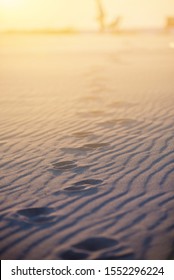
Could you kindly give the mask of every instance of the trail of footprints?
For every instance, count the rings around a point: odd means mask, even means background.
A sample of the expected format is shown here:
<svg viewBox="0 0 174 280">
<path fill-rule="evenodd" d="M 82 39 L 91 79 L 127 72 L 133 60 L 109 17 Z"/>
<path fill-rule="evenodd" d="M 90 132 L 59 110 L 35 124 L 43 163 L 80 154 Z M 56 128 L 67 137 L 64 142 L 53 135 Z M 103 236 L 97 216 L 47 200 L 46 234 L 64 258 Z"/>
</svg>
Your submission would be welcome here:
<svg viewBox="0 0 174 280">
<path fill-rule="evenodd" d="M 58 258 L 66 260 L 85 259 L 106 259 L 110 260 L 115 259 L 134 259 L 134 254 L 132 250 L 123 244 L 114 239 L 103 237 L 97 237 L 99 236 L 85 239 L 73 245 L 68 249 L 58 253 Z M 12 219 L 30 226 L 44 225 L 46 226 L 57 221 L 58 217 L 56 216 L 56 212 L 54 208 L 46 207 L 32 207 L 18 210 L 12 215 Z M 75 182 L 74 184 L 63 189 L 62 192 L 73 195 L 77 195 L 81 193 L 89 195 L 97 192 L 98 187 L 102 185 L 103 181 L 95 178 L 90 178 Z M 54 174 L 58 175 L 64 172 L 73 172 L 80 173 L 81 171 L 85 171 L 91 166 L 79 166 L 76 160 L 67 160 L 63 161 L 56 161 L 51 164 L 51 169 Z M 104 150 L 109 148 L 109 143 L 101 142 L 91 142 L 76 148 L 69 147 L 60 149 L 67 153 L 74 154 L 91 152 L 100 149 Z M 109 119 L 103 122 L 98 122 L 98 125 L 108 127 L 116 125 L 131 126 L 135 124 L 137 120 L 127 119 Z M 72 134 L 72 136 L 78 139 L 89 138 L 87 139 L 96 137 L 91 131 L 79 131 Z M 105 112 L 100 110 L 92 110 L 81 115 L 84 116 L 88 113 L 88 116 L 99 117 L 105 115 Z M 113 107 L 122 107 L 133 106 L 124 102 L 116 102 L 110 106 Z M 98 94 L 104 88 L 99 86 L 99 90 L 93 92 Z M 96 99 L 96 95 L 92 96 L 92 100 Z M 88 98 L 84 96 L 84 100 L 85 102 Z M 60 193 L 60 190 L 54 194 Z"/>
<path fill-rule="evenodd" d="M 94 178 L 90 179 L 89 179 L 78 181 L 71 186 L 68 187 L 63 190 L 67 193 L 76 193 L 76 194 L 81 191 L 85 192 L 88 191 L 93 190 L 104 181 L 101 180 L 93 179 Z M 55 172 L 57 171 L 62 173 L 63 172 L 72 171 L 79 172 L 80 170 L 84 170 L 84 171 L 90 167 L 91 166 L 78 166 L 76 161 L 72 161 L 74 160 L 70 161 L 64 161 L 56 162 L 52 163 L 53 171 Z M 106 143 L 89 143 L 91 144 L 87 144 L 79 148 L 80 151 L 91 151 L 97 149 L 104 148 L 102 147 L 106 147 L 109 145 Z M 85 136 L 86 136 L 86 134 L 85 132 L 81 132 L 77 135 L 79 136 L 80 134 L 80 137 Z M 89 134 L 89 133 L 87 134 L 88 136 Z"/>
<path fill-rule="evenodd" d="M 105 79 L 104 77 L 100 78 L 100 72 L 103 73 L 102 66 L 98 66 L 91 69 L 89 79 L 90 77 L 90 96 L 88 95 L 80 99 L 86 103 L 87 101 L 91 102 L 98 102 L 102 98 L 99 94 L 104 94 L 106 90 L 105 85 L 103 82 Z M 66 153 L 76 155 L 76 157 L 80 154 L 85 155 L 89 152 L 92 152 L 96 150 L 101 150 L 109 149 L 110 147 L 109 143 L 101 142 L 90 142 L 81 146 L 73 148 L 74 147 L 69 147 L 61 148 L 62 151 Z M 91 166 L 78 166 L 76 159 L 71 161 L 61 161 L 52 163 L 52 171 L 55 175 L 65 172 L 69 172 L 82 173 L 87 170 Z M 99 185 L 100 185 L 104 182 L 101 180 L 97 180 L 89 178 L 89 179 L 76 182 L 73 185 L 66 188 L 63 191 L 69 194 L 71 193 L 76 194 L 80 192 L 95 191 Z M 107 119 L 103 121 L 99 121 L 97 122 L 99 126 L 109 127 L 118 126 L 127 127 L 131 127 L 135 125 L 137 121 L 133 119 L 123 118 L 119 118 L 115 119 Z M 99 109 L 91 109 L 91 106 L 89 106 L 89 110 L 87 109 L 76 112 L 83 117 L 102 117 L 106 115 L 107 111 Z M 119 109 L 119 108 L 123 109 L 135 106 L 136 104 L 124 101 L 117 100 L 108 105 L 110 108 Z M 78 139 L 82 139 L 87 138 L 88 140 L 96 137 L 97 136 L 90 131 L 78 131 L 72 134 L 72 136 Z"/>
</svg>

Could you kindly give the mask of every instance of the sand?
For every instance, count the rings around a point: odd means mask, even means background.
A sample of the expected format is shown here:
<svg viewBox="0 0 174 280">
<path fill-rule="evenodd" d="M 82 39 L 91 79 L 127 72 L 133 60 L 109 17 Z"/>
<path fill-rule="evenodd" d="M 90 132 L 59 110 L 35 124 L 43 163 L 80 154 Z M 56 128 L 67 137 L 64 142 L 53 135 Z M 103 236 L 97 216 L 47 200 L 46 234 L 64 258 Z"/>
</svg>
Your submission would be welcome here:
<svg viewBox="0 0 174 280">
<path fill-rule="evenodd" d="M 174 66 L 173 35 L 153 35 L 121 36 L 104 35 L 38 36 L 1 35 L 0 44 L 0 213 L 0 259 L 170 259 L 174 257 L 174 84 L 173 76 Z"/>
</svg>

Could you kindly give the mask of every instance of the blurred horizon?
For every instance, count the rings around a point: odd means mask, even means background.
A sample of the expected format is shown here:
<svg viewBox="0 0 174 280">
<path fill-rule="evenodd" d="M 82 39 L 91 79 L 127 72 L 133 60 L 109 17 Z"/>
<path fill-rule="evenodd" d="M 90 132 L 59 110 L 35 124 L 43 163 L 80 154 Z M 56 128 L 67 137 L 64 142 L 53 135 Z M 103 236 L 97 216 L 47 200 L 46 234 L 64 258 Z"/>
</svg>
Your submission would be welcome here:
<svg viewBox="0 0 174 280">
<path fill-rule="evenodd" d="M 37 31 L 71 33 L 79 31 L 97 31 L 103 23 L 108 29 L 108 26 L 116 29 L 123 30 L 152 29 L 161 29 L 165 27 L 167 17 L 174 17 L 174 0 L 153 0 L 149 1 L 143 0 L 83 0 L 47 0 L 43 1 L 39 0 L 36 1 L 32 0 L 0 0 L 0 31 L 28 31 L 33 32 Z"/>
</svg>

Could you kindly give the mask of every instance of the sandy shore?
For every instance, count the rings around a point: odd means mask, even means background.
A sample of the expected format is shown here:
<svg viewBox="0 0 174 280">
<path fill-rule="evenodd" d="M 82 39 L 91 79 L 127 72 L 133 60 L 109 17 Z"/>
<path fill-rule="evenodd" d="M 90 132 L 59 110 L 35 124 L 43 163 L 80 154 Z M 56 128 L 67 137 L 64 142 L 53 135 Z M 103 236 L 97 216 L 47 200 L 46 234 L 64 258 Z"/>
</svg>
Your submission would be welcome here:
<svg viewBox="0 0 174 280">
<path fill-rule="evenodd" d="M 135 37 L 109 36 L 59 36 L 5 36 L 1 37 L 0 50 L 0 175 L 0 259 L 165 259 L 174 257 L 174 85 L 173 79 L 174 67 L 174 59 L 173 38 L 169 36 L 139 36 Z"/>
</svg>

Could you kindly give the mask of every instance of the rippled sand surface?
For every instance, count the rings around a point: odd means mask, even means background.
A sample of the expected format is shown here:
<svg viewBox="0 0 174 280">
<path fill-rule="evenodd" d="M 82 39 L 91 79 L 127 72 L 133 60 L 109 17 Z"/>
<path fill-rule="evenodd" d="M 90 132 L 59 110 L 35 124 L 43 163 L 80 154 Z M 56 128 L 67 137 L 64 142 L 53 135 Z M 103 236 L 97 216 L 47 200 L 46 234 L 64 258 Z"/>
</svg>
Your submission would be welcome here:
<svg viewBox="0 0 174 280">
<path fill-rule="evenodd" d="M 0 259 L 161 259 L 174 258 L 174 78 L 174 51 L 172 47 L 173 37 L 158 35 L 130 36 L 113 36 L 109 35 L 99 36 L 31 36 L 1 35 L 0 44 L 0 204 Z"/>
</svg>

